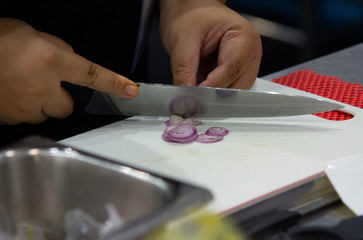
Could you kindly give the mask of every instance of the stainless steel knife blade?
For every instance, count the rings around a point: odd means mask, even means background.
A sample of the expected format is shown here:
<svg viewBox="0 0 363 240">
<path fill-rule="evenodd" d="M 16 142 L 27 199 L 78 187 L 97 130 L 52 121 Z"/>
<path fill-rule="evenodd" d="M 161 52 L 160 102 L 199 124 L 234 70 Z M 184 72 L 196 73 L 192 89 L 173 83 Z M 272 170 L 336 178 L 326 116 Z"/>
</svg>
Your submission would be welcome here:
<svg viewBox="0 0 363 240">
<path fill-rule="evenodd" d="M 289 94 L 281 94 L 274 92 L 266 92 L 247 90 L 219 88 L 205 87 L 183 86 L 157 84 L 137 83 L 139 87 L 139 93 L 134 99 L 126 99 L 107 93 L 102 93 L 111 106 L 115 114 L 127 116 L 141 115 L 144 116 L 169 116 L 173 114 L 185 117 L 267 117 L 290 116 L 317 113 L 340 109 L 343 105 L 321 99 Z"/>
</svg>

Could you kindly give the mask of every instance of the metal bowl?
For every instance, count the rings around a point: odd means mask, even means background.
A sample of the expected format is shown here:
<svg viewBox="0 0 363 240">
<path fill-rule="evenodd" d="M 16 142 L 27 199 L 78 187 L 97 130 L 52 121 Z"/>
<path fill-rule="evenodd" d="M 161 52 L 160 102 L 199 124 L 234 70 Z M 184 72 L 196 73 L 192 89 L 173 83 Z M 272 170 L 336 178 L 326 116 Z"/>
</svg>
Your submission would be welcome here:
<svg viewBox="0 0 363 240">
<path fill-rule="evenodd" d="M 47 233 L 48 239 L 64 239 L 65 233 L 65 216 L 67 212 L 77 209 L 86 213 L 95 220 L 99 222 L 105 222 L 109 216 L 106 210 L 106 204 L 112 204 L 124 222 L 122 226 L 109 232 L 103 239 L 142 239 L 148 232 L 183 213 L 187 208 L 198 207 L 212 199 L 211 193 L 205 189 L 151 173 L 108 159 L 65 146 L 40 138 L 31 138 L 23 142 L 17 147 L 6 149 L 0 152 L 0 211 L 15 223 L 30 223 L 42 228 Z"/>
</svg>

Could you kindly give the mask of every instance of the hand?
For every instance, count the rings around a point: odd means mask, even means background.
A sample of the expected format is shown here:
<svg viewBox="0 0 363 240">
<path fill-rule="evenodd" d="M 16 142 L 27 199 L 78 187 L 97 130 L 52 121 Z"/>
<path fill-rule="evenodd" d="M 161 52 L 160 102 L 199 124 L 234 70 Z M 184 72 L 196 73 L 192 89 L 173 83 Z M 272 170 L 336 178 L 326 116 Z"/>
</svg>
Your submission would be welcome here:
<svg viewBox="0 0 363 240">
<path fill-rule="evenodd" d="M 252 86 L 258 74 L 262 53 L 262 47 L 260 37 L 255 28 L 245 19 L 240 15 L 216 0 L 160 0 L 160 29 L 161 39 L 167 52 L 169 53 L 174 84 L 192 85 L 235 88 L 248 89 Z"/>
<path fill-rule="evenodd" d="M 79 55 L 75 54 L 70 46 L 62 40 L 54 36 L 37 31 L 27 24 L 19 20 L 8 18 L 0 18 L 0 124 L 7 124 L 14 125 L 22 122 L 31 123 L 39 123 L 44 121 L 49 117 L 60 118 L 64 118 L 72 113 L 74 104 L 72 99 L 68 92 L 61 85 L 62 80 L 78 85 L 84 86 L 105 92 L 112 93 L 127 98 L 135 97 L 138 93 L 138 89 L 135 83 L 128 79 L 87 60 Z"/>
</svg>

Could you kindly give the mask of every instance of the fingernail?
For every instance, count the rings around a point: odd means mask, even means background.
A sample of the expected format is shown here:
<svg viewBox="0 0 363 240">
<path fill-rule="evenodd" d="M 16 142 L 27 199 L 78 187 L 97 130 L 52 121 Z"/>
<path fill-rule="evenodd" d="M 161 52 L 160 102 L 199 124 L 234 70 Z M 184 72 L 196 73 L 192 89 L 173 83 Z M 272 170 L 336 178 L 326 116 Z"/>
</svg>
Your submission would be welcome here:
<svg viewBox="0 0 363 240">
<path fill-rule="evenodd" d="M 132 97 L 137 95 L 137 88 L 135 86 L 131 85 L 127 85 L 125 88 L 125 93 L 126 91 L 127 95 L 132 96 Z"/>
</svg>

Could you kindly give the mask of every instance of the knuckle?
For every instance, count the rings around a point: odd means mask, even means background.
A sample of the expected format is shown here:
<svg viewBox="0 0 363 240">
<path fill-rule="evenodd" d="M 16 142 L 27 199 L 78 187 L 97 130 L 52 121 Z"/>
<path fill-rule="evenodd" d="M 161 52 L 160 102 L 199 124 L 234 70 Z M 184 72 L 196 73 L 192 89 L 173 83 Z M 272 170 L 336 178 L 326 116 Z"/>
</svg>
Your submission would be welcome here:
<svg viewBox="0 0 363 240">
<path fill-rule="evenodd" d="M 12 119 L 10 122 L 11 125 L 17 125 L 21 123 L 38 124 L 39 124 L 47 120 L 48 116 L 47 116 L 40 110 L 33 106 L 25 105 L 21 105 L 16 107 L 16 114 L 12 115 Z"/>
<path fill-rule="evenodd" d="M 36 52 L 35 56 L 37 56 L 38 62 L 44 63 L 43 64 L 47 67 L 48 67 L 52 68 L 58 64 L 59 60 L 59 54 L 57 50 L 53 48 L 48 48 L 44 51 L 40 49 Z"/>
<path fill-rule="evenodd" d="M 261 40 L 259 37 L 257 40 L 257 44 L 256 49 L 257 49 L 255 54 L 254 59 L 258 59 L 261 60 L 263 55 L 263 50 Z"/>
<path fill-rule="evenodd" d="M 241 67 L 234 64 L 230 66 L 229 67 L 227 71 L 228 80 L 229 78 L 231 82 L 232 81 L 233 81 L 239 78 L 241 74 L 242 70 Z"/>
<path fill-rule="evenodd" d="M 47 116 L 42 115 L 38 116 L 34 118 L 27 121 L 25 122 L 32 124 L 39 124 L 45 122 L 48 118 L 48 116 Z"/>
<path fill-rule="evenodd" d="M 69 108 L 68 108 L 64 110 L 63 111 L 59 116 L 60 119 L 63 119 L 69 116 L 73 113 L 73 107 Z"/>
<path fill-rule="evenodd" d="M 67 45 L 67 51 L 73 53 L 74 53 L 74 50 L 72 46 L 71 45 Z"/>
<path fill-rule="evenodd" d="M 86 75 L 84 80 L 84 84 L 87 86 L 93 86 L 98 79 L 99 77 L 99 73 L 97 65 L 93 63 L 90 63 L 87 74 Z"/>
<path fill-rule="evenodd" d="M 257 28 L 252 28 L 250 32 L 250 35 L 252 39 L 251 43 L 252 42 L 255 54 L 254 58 L 261 58 L 262 56 L 263 51 L 262 50 L 262 46 L 261 37 L 259 33 L 256 29 Z"/>
<path fill-rule="evenodd" d="M 21 123 L 21 120 L 17 119 L 13 117 L 2 117 L 4 118 L 0 119 L 0 125 L 5 125 L 12 126 L 17 125 Z"/>
<path fill-rule="evenodd" d="M 175 73 L 184 75 L 185 74 L 189 74 L 193 71 L 192 70 L 188 65 L 184 64 L 180 64 L 176 66 L 175 69 Z"/>
<path fill-rule="evenodd" d="M 119 81 L 119 79 L 116 73 L 112 73 L 112 78 L 111 82 L 112 86 L 112 91 L 116 93 L 121 92 L 123 89 L 123 85 L 121 81 Z"/>
<path fill-rule="evenodd" d="M 261 37 L 259 33 L 256 28 L 255 29 L 254 27 L 250 29 L 250 35 L 252 39 L 252 41 L 251 41 L 253 45 L 254 51 L 255 49 L 253 58 L 256 58 L 261 59 L 263 54 L 262 46 Z"/>
<path fill-rule="evenodd" d="M 251 37 L 256 40 L 259 40 L 261 36 L 260 35 L 260 34 L 256 28 L 252 25 L 251 24 L 249 29 L 248 27 L 248 31 Z"/>
<path fill-rule="evenodd" d="M 190 77 L 193 73 L 193 71 L 191 67 L 185 64 L 179 64 L 174 67 L 174 76 L 181 80 L 184 79 L 189 79 Z"/>
<path fill-rule="evenodd" d="M 32 43 L 32 47 L 25 51 L 26 56 L 30 57 L 35 58 L 34 64 L 35 63 L 40 66 L 51 67 L 55 66 L 59 63 L 60 59 L 60 54 L 59 50 L 52 45 L 50 44 L 44 44 L 44 40 L 40 39 L 39 40 Z"/>
<path fill-rule="evenodd" d="M 244 27 L 238 24 L 237 24 L 230 26 L 228 30 L 225 32 L 224 37 L 228 40 L 235 38 L 237 38 L 243 35 L 244 33 Z"/>
<path fill-rule="evenodd" d="M 67 117 L 73 113 L 74 106 L 74 102 L 72 101 L 68 102 L 67 101 L 67 105 L 66 103 L 62 108 L 60 112 L 59 112 L 57 117 L 61 119 L 63 119 Z"/>
</svg>

